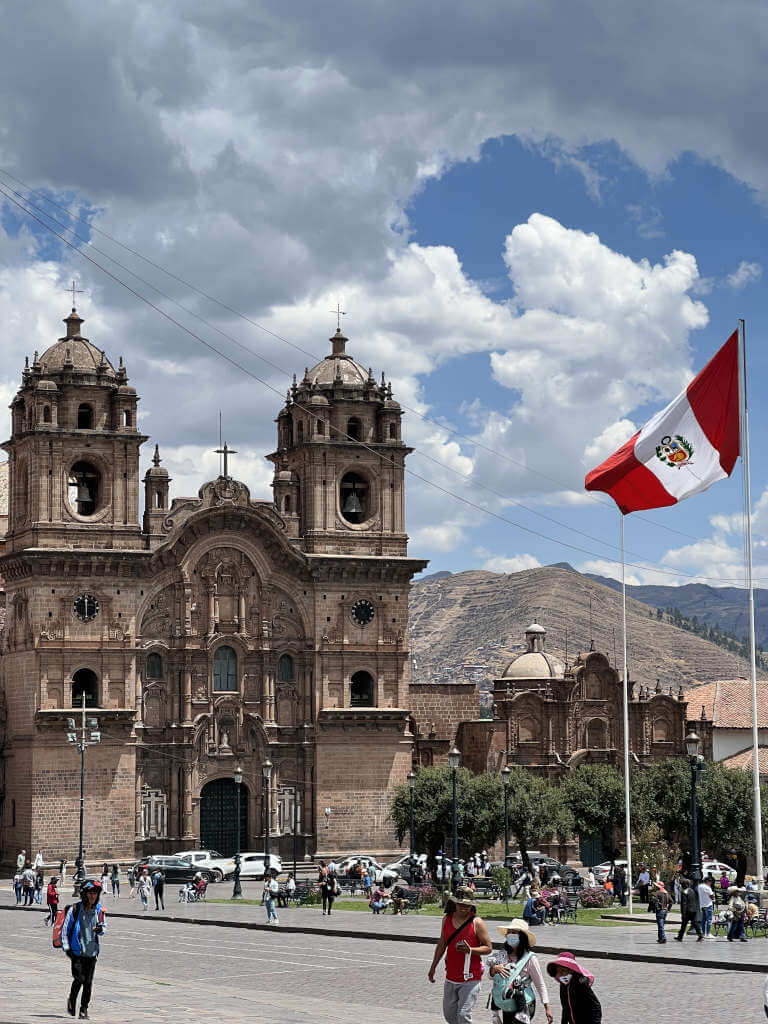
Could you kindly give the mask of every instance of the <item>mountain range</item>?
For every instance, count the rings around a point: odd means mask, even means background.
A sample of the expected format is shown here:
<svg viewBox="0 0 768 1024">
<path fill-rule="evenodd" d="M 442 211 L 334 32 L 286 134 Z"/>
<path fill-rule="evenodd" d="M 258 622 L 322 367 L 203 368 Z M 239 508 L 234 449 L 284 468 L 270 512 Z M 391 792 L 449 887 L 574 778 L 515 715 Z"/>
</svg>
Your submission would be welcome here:
<svg viewBox="0 0 768 1024">
<path fill-rule="evenodd" d="M 439 572 L 413 584 L 410 601 L 410 639 L 413 661 L 411 678 L 415 681 L 474 681 L 486 690 L 492 679 L 500 677 L 511 658 L 525 646 L 524 629 L 535 620 L 547 630 L 545 650 L 571 662 L 580 650 L 599 649 L 621 670 L 622 651 L 621 600 L 614 581 L 588 577 L 560 564 L 508 574 L 477 570 L 455 573 Z M 660 595 L 652 592 L 650 605 L 637 599 L 637 591 L 673 591 L 669 601 L 682 610 L 680 592 L 699 589 L 695 585 L 677 588 L 633 588 L 628 601 L 628 643 L 630 680 L 642 684 L 677 689 L 714 679 L 748 676 L 747 661 L 702 637 L 657 617 Z M 716 605 L 714 600 L 700 606 L 702 619 L 713 607 L 730 608 L 726 599 Z M 722 628 L 726 620 L 723 614 L 718 621 Z"/>
</svg>

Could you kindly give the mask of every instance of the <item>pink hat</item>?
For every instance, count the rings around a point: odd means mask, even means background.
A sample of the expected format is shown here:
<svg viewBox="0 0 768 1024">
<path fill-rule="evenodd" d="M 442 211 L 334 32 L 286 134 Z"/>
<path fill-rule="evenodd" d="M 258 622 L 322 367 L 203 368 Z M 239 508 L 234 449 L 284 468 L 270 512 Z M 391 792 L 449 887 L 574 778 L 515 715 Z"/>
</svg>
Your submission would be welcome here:
<svg viewBox="0 0 768 1024">
<path fill-rule="evenodd" d="M 577 963 L 573 953 L 569 952 L 561 952 L 558 957 L 547 965 L 547 971 L 553 978 L 555 975 L 555 968 L 559 966 L 581 975 L 585 978 L 590 986 L 594 983 L 594 976 L 588 970 Z"/>
</svg>

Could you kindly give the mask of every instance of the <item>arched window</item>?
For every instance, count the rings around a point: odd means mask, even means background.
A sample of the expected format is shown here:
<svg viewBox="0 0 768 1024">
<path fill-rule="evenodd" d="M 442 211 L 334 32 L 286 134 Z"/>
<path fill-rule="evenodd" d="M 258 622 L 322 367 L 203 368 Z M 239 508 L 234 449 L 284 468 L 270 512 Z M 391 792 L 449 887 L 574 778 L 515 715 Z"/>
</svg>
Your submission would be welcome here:
<svg viewBox="0 0 768 1024">
<path fill-rule="evenodd" d="M 278 664 L 278 681 L 292 681 L 294 678 L 294 662 L 292 656 L 288 654 L 282 654 L 279 659 Z"/>
<path fill-rule="evenodd" d="M 352 417 L 348 419 L 346 432 L 348 440 L 357 441 L 362 441 L 362 425 L 361 420 L 357 417 Z"/>
<path fill-rule="evenodd" d="M 658 718 L 654 720 L 652 728 L 652 741 L 655 743 L 667 743 L 671 742 L 671 730 L 669 722 L 666 719 Z"/>
<path fill-rule="evenodd" d="M 125 409 L 123 416 L 123 423 L 124 427 L 130 428 L 132 425 L 132 418 L 130 409 Z"/>
<path fill-rule="evenodd" d="M 291 500 L 290 495 L 285 495 L 283 503 L 283 510 L 285 514 L 291 514 Z"/>
<path fill-rule="evenodd" d="M 155 509 L 163 509 L 163 496 L 162 491 L 158 490 L 155 493 Z"/>
<path fill-rule="evenodd" d="M 221 691 L 237 691 L 237 656 L 233 648 L 228 646 L 221 646 L 216 651 L 214 657 L 214 690 Z"/>
<path fill-rule="evenodd" d="M 77 415 L 77 429 L 93 429 L 93 409 L 89 404 L 83 403 L 79 405 Z"/>
<path fill-rule="evenodd" d="M 70 505 L 82 516 L 88 516 L 94 514 L 97 510 L 100 497 L 100 474 L 96 467 L 86 461 L 78 461 L 72 466 L 68 478 L 68 494 Z"/>
<path fill-rule="evenodd" d="M 99 707 L 98 692 L 98 680 L 95 672 L 86 668 L 81 668 L 75 672 L 72 681 L 72 707 L 82 707 L 82 697 L 85 693 L 85 707 L 90 708 Z"/>
<path fill-rule="evenodd" d="M 351 676 L 350 701 L 351 707 L 370 707 L 375 706 L 374 691 L 374 680 L 370 673 L 366 671 L 357 671 Z"/>
<path fill-rule="evenodd" d="M 529 717 L 521 720 L 519 724 L 519 740 L 521 743 L 538 741 L 539 737 L 539 729 L 538 724 L 535 719 Z"/>
<path fill-rule="evenodd" d="M 46 405 L 43 408 L 43 423 L 51 423 L 52 419 L 51 414 L 51 410 L 50 406 Z"/>
<path fill-rule="evenodd" d="M 147 678 L 154 679 L 159 679 L 163 678 L 163 663 L 161 655 L 153 651 L 147 656 L 146 669 Z"/>
<path fill-rule="evenodd" d="M 370 489 L 367 479 L 359 473 L 353 472 L 348 472 L 342 478 L 340 485 L 340 502 L 342 514 L 347 521 L 354 524 L 364 523 L 369 517 L 369 499 Z"/>
<path fill-rule="evenodd" d="M 397 439 L 397 425 L 393 422 L 389 424 L 389 439 L 393 440 Z"/>
<path fill-rule="evenodd" d="M 589 722 L 587 729 L 587 749 L 593 749 L 602 750 L 607 748 L 606 724 L 604 720 L 600 719 L 594 719 Z"/>
<path fill-rule="evenodd" d="M 324 422 L 321 420 L 316 420 L 316 433 L 319 435 L 324 435 Z"/>
</svg>

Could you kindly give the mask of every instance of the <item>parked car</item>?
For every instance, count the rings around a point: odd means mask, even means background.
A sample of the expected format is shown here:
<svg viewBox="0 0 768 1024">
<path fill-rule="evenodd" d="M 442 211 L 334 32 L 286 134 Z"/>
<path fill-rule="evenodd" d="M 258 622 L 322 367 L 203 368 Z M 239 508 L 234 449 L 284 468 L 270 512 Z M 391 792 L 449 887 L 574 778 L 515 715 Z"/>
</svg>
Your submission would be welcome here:
<svg viewBox="0 0 768 1024">
<path fill-rule="evenodd" d="M 214 881 L 220 881 L 231 876 L 235 868 L 234 858 L 225 858 L 218 852 L 214 850 L 188 850 L 177 852 L 174 856 L 187 860 L 194 864 L 197 869 L 204 868 L 212 873 Z"/>
<path fill-rule="evenodd" d="M 402 870 L 408 866 L 411 860 L 410 854 L 406 854 L 398 859 L 389 863 L 384 866 L 384 870 L 388 872 L 396 872 L 400 874 Z M 426 870 L 427 858 L 427 854 L 414 854 L 415 859 L 424 870 Z"/>
<path fill-rule="evenodd" d="M 593 868 L 597 884 L 604 884 L 607 879 L 612 867 L 611 862 L 604 862 Z M 617 866 L 622 866 L 626 871 L 628 864 L 627 860 L 617 860 L 613 863 Z"/>
<path fill-rule="evenodd" d="M 265 853 L 263 852 L 246 852 L 240 854 L 240 877 L 243 879 L 263 879 L 265 874 Z M 269 858 L 269 866 L 271 871 L 276 872 L 280 874 L 283 870 L 281 858 L 276 854 L 270 853 Z"/>
<path fill-rule="evenodd" d="M 369 871 L 373 882 L 388 887 L 395 883 L 398 872 L 384 867 L 372 856 L 361 854 L 347 857 L 337 864 L 339 878 L 347 877 L 349 871 L 358 862 Z"/>
<path fill-rule="evenodd" d="M 204 867 L 200 868 L 183 858 L 174 856 L 163 856 L 157 855 L 140 860 L 135 866 L 135 870 L 140 874 L 146 867 L 150 875 L 158 868 L 164 873 L 166 883 L 187 882 L 192 880 L 198 871 L 206 881 L 210 883 L 214 880 L 212 871 Z"/>
<path fill-rule="evenodd" d="M 702 877 L 706 877 L 707 874 L 711 872 L 714 877 L 718 880 L 722 875 L 723 871 L 725 871 L 730 881 L 734 883 L 738 872 L 730 865 L 724 862 L 712 860 L 706 860 L 702 862 Z"/>
</svg>

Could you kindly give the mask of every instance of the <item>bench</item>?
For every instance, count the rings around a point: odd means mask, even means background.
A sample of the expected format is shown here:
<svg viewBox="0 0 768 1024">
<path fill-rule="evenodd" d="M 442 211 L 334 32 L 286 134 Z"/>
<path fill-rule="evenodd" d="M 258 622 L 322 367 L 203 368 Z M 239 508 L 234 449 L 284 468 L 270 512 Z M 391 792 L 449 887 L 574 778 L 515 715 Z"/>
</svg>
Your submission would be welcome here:
<svg viewBox="0 0 768 1024">
<path fill-rule="evenodd" d="M 417 890 L 407 888 L 404 892 L 405 901 L 400 912 L 403 914 L 413 911 L 418 912 L 422 904 L 422 898 L 421 893 Z M 395 905 L 392 901 L 392 912 L 395 913 Z"/>
<path fill-rule="evenodd" d="M 296 887 L 294 892 L 290 898 L 297 906 L 304 904 L 308 898 L 311 890 L 311 883 L 304 881 L 296 884 Z"/>
<path fill-rule="evenodd" d="M 496 898 L 502 895 L 501 891 L 496 883 L 492 878 L 484 877 L 475 877 L 473 881 L 475 892 L 479 896 L 489 898 Z"/>
<path fill-rule="evenodd" d="M 340 895 L 347 893 L 354 896 L 358 889 L 362 892 L 362 883 L 360 879 L 354 877 L 344 876 L 341 877 L 337 876 L 337 882 L 339 889 Z"/>
</svg>

